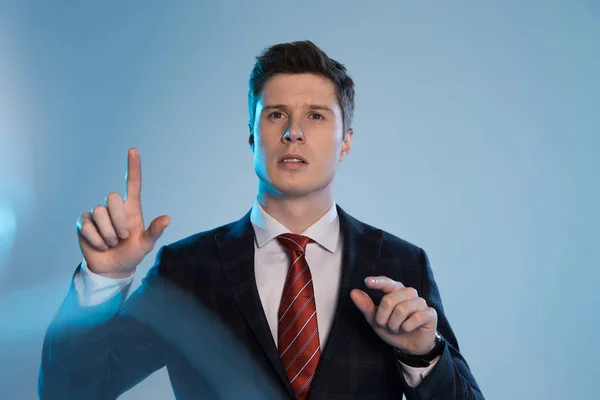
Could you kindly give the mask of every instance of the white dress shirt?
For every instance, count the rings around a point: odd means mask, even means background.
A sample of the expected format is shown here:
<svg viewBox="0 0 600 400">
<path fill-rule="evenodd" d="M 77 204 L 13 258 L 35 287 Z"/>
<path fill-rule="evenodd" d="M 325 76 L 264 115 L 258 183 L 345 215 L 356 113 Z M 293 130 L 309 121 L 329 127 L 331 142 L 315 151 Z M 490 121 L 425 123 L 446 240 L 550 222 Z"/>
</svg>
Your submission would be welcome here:
<svg viewBox="0 0 600 400">
<path fill-rule="evenodd" d="M 325 215 L 302 233 L 315 242 L 307 245 L 305 257 L 311 271 L 315 295 L 320 343 L 323 348 L 333 323 L 341 279 L 343 242 L 340 232 L 339 219 L 335 203 Z M 288 251 L 275 239 L 279 235 L 291 231 L 267 213 L 257 200 L 251 211 L 250 218 L 255 234 L 255 275 L 259 296 L 275 343 L 277 344 L 277 333 L 278 311 L 286 276 L 290 265 Z M 81 306 L 93 306 L 106 301 L 118 293 L 131 283 L 133 276 L 127 278 L 117 279 L 102 277 L 90 271 L 83 261 L 81 271 L 74 277 L 74 284 Z M 416 368 L 401 363 L 406 382 L 413 387 L 417 387 L 438 361 L 434 361 L 428 368 Z"/>
</svg>

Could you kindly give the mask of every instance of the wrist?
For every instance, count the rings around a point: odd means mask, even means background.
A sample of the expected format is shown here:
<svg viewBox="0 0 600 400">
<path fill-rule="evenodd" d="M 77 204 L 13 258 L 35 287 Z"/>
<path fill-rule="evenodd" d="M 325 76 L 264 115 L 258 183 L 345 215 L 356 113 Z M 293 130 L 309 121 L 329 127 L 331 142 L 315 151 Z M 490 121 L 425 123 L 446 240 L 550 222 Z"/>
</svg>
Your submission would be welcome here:
<svg viewBox="0 0 600 400">
<path fill-rule="evenodd" d="M 96 275 L 106 278 L 111 279 L 123 279 L 131 277 L 134 273 L 136 271 L 130 271 L 128 272 L 118 272 L 100 273 L 96 273 Z"/>
<path fill-rule="evenodd" d="M 84 257 L 81 264 L 81 268 L 85 274 L 93 276 L 102 278 L 115 280 L 116 279 L 123 279 L 130 278 L 136 272 L 136 268 L 131 269 L 133 270 L 125 271 L 101 272 L 97 271 L 95 267 L 88 262 Z"/>
<path fill-rule="evenodd" d="M 82 269 L 89 275 L 112 280 L 124 279 L 129 278 L 135 273 L 135 269 L 130 271 L 114 272 L 97 272 L 93 266 L 91 266 L 84 260 L 82 265 Z"/>
<path fill-rule="evenodd" d="M 394 348 L 395 355 L 398 362 L 414 367 L 427 367 L 441 356 L 446 346 L 446 342 L 442 335 L 436 331 L 435 336 L 434 343 L 430 350 L 424 354 L 417 355 L 405 353 L 401 349 Z"/>
<path fill-rule="evenodd" d="M 438 344 L 437 331 L 436 334 L 429 348 L 424 353 L 420 354 L 416 354 L 416 356 L 420 356 L 431 353 L 436 347 Z"/>
</svg>

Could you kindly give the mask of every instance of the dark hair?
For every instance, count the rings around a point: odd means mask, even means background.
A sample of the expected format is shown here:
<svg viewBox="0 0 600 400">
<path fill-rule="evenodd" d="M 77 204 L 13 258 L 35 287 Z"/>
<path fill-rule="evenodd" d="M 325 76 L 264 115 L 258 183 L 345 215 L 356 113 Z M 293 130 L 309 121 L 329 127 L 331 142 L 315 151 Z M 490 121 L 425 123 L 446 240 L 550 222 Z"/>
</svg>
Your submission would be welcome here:
<svg viewBox="0 0 600 400">
<path fill-rule="evenodd" d="M 257 99 L 267 81 L 276 74 L 283 73 L 313 73 L 330 79 L 335 85 L 337 98 L 342 110 L 343 125 L 344 135 L 350 129 L 354 110 L 354 82 L 347 73 L 344 65 L 328 57 L 325 52 L 310 41 L 296 41 L 294 42 L 277 44 L 267 48 L 256 58 L 256 62 L 250 76 L 248 99 L 250 126 L 252 130 L 254 123 Z"/>
</svg>

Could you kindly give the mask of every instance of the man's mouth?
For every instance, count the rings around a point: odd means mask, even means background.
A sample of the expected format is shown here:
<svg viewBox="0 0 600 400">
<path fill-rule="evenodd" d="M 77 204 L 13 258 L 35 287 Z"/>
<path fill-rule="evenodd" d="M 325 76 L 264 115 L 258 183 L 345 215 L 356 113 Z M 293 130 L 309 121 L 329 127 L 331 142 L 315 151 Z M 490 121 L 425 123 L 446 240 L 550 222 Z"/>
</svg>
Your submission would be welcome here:
<svg viewBox="0 0 600 400">
<path fill-rule="evenodd" d="M 280 162 L 287 163 L 298 163 L 307 164 L 307 160 L 305 158 L 298 154 L 285 154 L 280 160 Z"/>
</svg>

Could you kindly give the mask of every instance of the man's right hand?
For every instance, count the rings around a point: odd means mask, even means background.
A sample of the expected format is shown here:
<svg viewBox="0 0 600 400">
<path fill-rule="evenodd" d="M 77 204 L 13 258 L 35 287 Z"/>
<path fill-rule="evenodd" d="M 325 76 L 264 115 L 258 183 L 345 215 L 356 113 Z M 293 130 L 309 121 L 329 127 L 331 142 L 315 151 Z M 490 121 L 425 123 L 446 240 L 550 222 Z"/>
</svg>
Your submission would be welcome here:
<svg viewBox="0 0 600 400">
<path fill-rule="evenodd" d="M 77 222 L 77 229 L 80 248 L 89 270 L 103 276 L 113 278 L 121 278 L 130 276 L 142 260 L 153 248 L 170 221 L 169 217 L 164 215 L 154 219 L 146 230 L 143 218 L 141 203 L 141 163 L 139 151 L 133 148 L 128 151 L 128 166 L 126 178 L 126 194 L 124 200 L 119 193 L 111 193 L 106 197 L 105 204 L 95 207 L 91 212 L 87 212 L 80 216 Z"/>
</svg>

